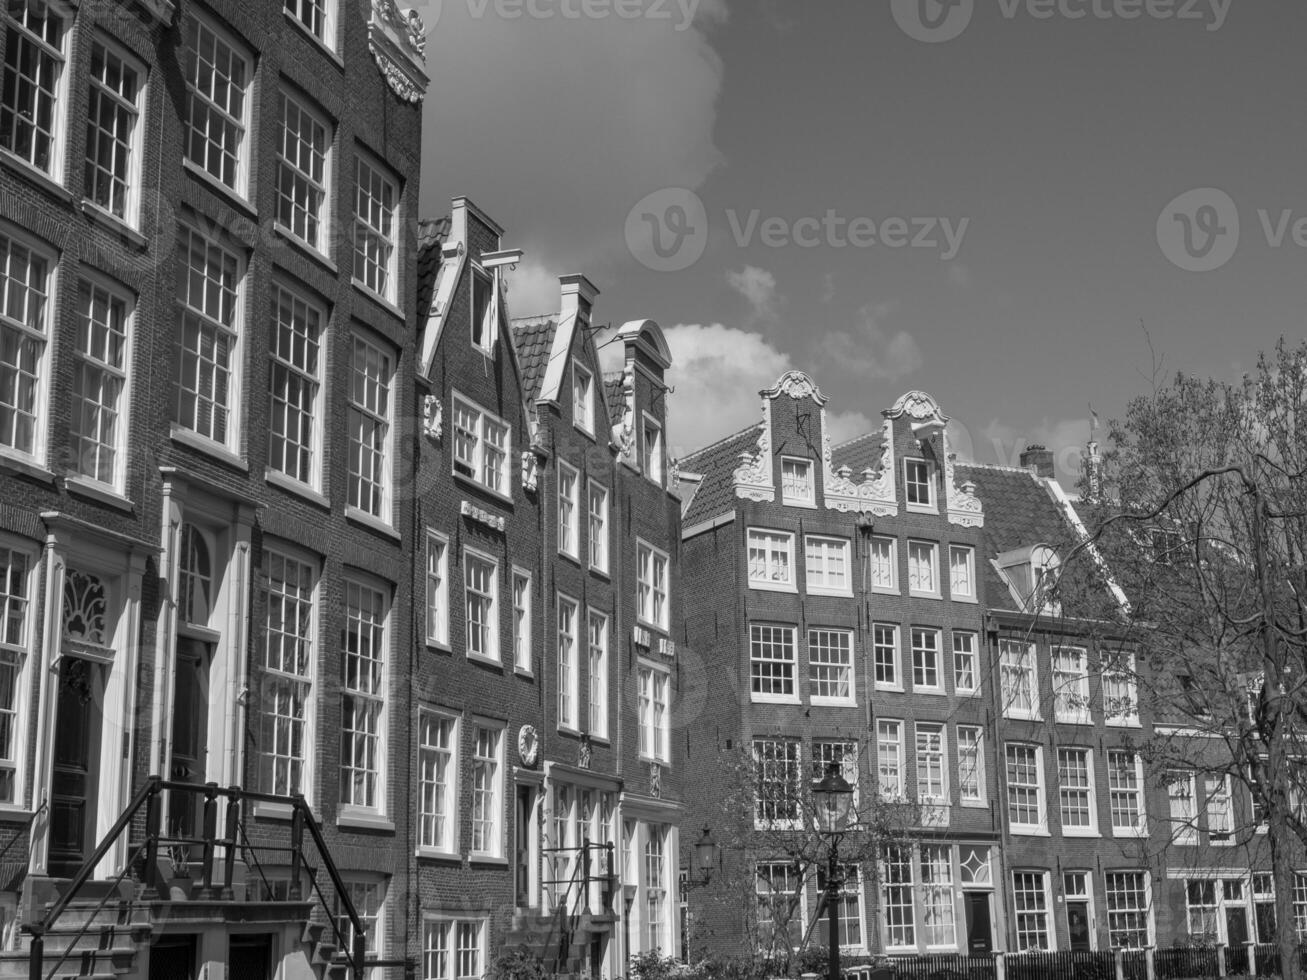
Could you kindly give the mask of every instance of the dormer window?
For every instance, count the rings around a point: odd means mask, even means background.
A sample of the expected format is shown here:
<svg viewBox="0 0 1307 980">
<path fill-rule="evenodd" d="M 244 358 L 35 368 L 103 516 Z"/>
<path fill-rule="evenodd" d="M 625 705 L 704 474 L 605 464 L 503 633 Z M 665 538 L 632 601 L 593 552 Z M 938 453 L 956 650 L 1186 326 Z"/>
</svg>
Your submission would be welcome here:
<svg viewBox="0 0 1307 980">
<path fill-rule="evenodd" d="M 573 416 L 574 424 L 586 433 L 593 435 L 595 430 L 594 397 L 594 378 L 592 373 L 578 362 L 574 361 L 572 366 Z"/>
<path fill-rule="evenodd" d="M 1039 615 L 1060 616 L 1061 611 L 1060 603 L 1052 598 L 1051 594 L 1056 584 L 1060 564 L 1055 552 L 1046 545 L 1041 544 L 1007 552 L 998 556 L 997 565 L 1022 611 Z"/>
<path fill-rule="evenodd" d="M 781 465 L 782 499 L 783 503 L 813 506 L 815 502 L 815 490 L 812 460 L 783 457 Z"/>
<path fill-rule="evenodd" d="M 493 281 L 490 275 L 476 268 L 472 275 L 472 302 L 471 335 L 474 346 L 487 353 L 492 352 L 495 335 L 495 305 L 493 301 Z"/>
<path fill-rule="evenodd" d="M 663 478 L 662 426 L 652 417 L 646 414 L 643 417 L 641 445 L 641 465 L 643 473 L 650 479 L 661 485 Z"/>
<path fill-rule="evenodd" d="M 933 467 L 926 460 L 910 459 L 904 462 L 905 496 L 909 510 L 926 511 L 935 512 L 937 508 L 933 485 Z"/>
</svg>

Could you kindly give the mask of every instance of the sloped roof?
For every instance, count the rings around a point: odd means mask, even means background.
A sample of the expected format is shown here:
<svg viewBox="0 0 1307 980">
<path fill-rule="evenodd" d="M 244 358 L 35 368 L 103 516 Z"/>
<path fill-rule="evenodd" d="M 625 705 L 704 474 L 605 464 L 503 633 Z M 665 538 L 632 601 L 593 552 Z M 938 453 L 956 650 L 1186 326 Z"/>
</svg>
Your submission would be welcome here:
<svg viewBox="0 0 1307 980">
<path fill-rule="evenodd" d="M 882 455 L 883 431 L 878 427 L 870 431 L 834 447 L 832 451 L 832 470 L 837 471 L 846 464 L 852 471 L 851 480 L 854 484 L 863 482 L 862 473 L 868 469 L 879 471 Z"/>
<path fill-rule="evenodd" d="M 624 408 L 623 399 L 623 372 L 609 372 L 604 374 L 602 381 L 602 387 L 603 395 L 609 411 L 609 416 L 615 426 L 621 421 Z"/>
<path fill-rule="evenodd" d="M 733 472 L 739 465 L 739 454 L 756 449 L 761 433 L 762 424 L 758 423 L 680 459 L 680 465 L 683 470 L 702 475 L 703 479 L 682 519 L 682 526 L 688 528 L 734 509 L 734 495 Z"/>
<path fill-rule="evenodd" d="M 521 367 L 523 379 L 523 388 L 527 403 L 534 406 L 540 395 L 557 325 L 557 319 L 554 315 L 514 319 L 511 323 L 511 331 Z"/>
<path fill-rule="evenodd" d="M 437 219 L 424 219 L 419 222 L 418 233 L 417 273 L 418 291 L 418 316 L 425 317 L 430 308 L 434 290 L 441 263 L 442 247 L 450 231 L 451 223 L 449 216 Z"/>
</svg>

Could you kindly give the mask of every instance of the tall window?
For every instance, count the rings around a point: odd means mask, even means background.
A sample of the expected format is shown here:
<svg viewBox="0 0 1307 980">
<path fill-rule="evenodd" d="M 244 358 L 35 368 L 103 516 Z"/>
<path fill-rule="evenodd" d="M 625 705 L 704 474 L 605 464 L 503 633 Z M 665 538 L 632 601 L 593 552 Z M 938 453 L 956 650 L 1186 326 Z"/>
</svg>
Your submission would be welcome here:
<svg viewBox="0 0 1307 980">
<path fill-rule="evenodd" d="M 1109 725 L 1133 726 L 1138 724 L 1138 700 L 1134 670 L 1134 656 L 1130 655 L 1122 655 L 1119 663 L 1104 667 L 1102 680 L 1105 722 Z"/>
<path fill-rule="evenodd" d="M 454 450 L 453 455 L 453 470 L 455 474 L 466 477 L 501 495 L 509 495 L 509 460 L 511 452 L 510 430 L 507 425 L 472 403 L 455 396 L 453 407 Z"/>
<path fill-rule="evenodd" d="M 454 718 L 423 710 L 419 715 L 418 767 L 419 771 L 419 844 L 423 848 L 451 854 L 458 849 L 455 834 L 458 781 L 457 751 L 458 743 L 458 721 Z"/>
<path fill-rule="evenodd" d="M 932 474 L 930 465 L 925 460 L 906 460 L 904 464 L 906 501 L 910 509 L 927 509 L 934 510 L 936 506 L 933 495 Z"/>
<path fill-rule="evenodd" d="M 390 354 L 355 334 L 353 338 L 350 377 L 348 428 L 349 440 L 348 504 L 374 517 L 390 521 L 390 470 L 392 393 L 394 362 Z"/>
<path fill-rule="evenodd" d="M 1048 905 L 1045 872 L 1015 871 L 1013 875 L 1013 885 L 1017 951 L 1038 950 L 1051 950 Z"/>
<path fill-rule="evenodd" d="M 345 647 L 341 661 L 341 804 L 380 810 L 384 800 L 382 781 L 385 738 L 386 671 L 388 599 L 382 592 L 361 583 L 345 580 L 346 614 Z"/>
<path fill-rule="evenodd" d="M 927 542 L 908 541 L 908 575 L 910 592 L 925 595 L 937 595 L 939 591 L 937 571 L 938 557 L 938 550 L 935 544 Z"/>
<path fill-rule="evenodd" d="M 873 655 L 875 684 L 879 687 L 901 688 L 902 684 L 898 668 L 898 629 L 897 625 L 877 623 L 873 625 Z"/>
<path fill-rule="evenodd" d="M 749 582 L 752 587 L 793 589 L 795 585 L 793 552 L 794 548 L 794 536 L 787 533 L 750 528 L 748 532 L 748 558 Z"/>
<path fill-rule="evenodd" d="M 964 693 L 976 690 L 978 675 L 976 646 L 976 633 L 953 630 L 952 635 L 955 689 L 957 693 Z"/>
<path fill-rule="evenodd" d="M 558 551 L 575 558 L 579 558 L 579 536 L 578 515 L 579 475 L 576 469 L 560 460 L 558 467 L 557 501 L 558 505 Z"/>
<path fill-rule="evenodd" d="M 532 630 L 531 613 L 532 603 L 530 574 L 516 568 L 513 573 L 513 622 L 514 664 L 517 669 L 528 672 L 532 671 Z"/>
<path fill-rule="evenodd" d="M 386 886 L 385 880 L 345 879 L 345 886 L 362 926 L 366 952 L 374 956 L 383 952 L 385 933 L 382 927 Z M 335 915 L 338 931 L 347 944 L 346 948 L 352 950 L 356 935 L 351 921 L 338 895 L 335 901 Z"/>
<path fill-rule="evenodd" d="M 325 251 L 325 237 L 323 233 L 326 217 L 328 152 L 331 144 L 332 125 L 303 99 L 290 95 L 284 90 L 279 93 L 281 129 L 277 155 L 277 188 L 276 213 L 278 222 L 297 238 L 319 251 Z"/>
<path fill-rule="evenodd" d="M 809 695 L 813 700 L 848 701 L 854 697 L 853 673 L 852 635 L 849 631 L 812 628 L 808 632 L 809 672 Z"/>
<path fill-rule="evenodd" d="M 1013 829 L 1037 830 L 1043 828 L 1045 824 L 1042 765 L 1042 751 L 1038 746 L 1009 742 L 1006 746 L 1006 761 L 1009 819 Z"/>
<path fill-rule="evenodd" d="M 809 592 L 847 595 L 851 593 L 850 563 L 850 545 L 847 539 L 821 537 L 809 535 L 804 537 L 806 587 Z"/>
<path fill-rule="evenodd" d="M 590 567 L 601 572 L 607 572 L 609 563 L 608 498 L 608 490 L 591 480 L 588 485 L 588 546 Z"/>
<path fill-rule="evenodd" d="M 949 549 L 950 571 L 950 596 L 955 599 L 974 599 L 976 594 L 974 558 L 975 554 L 974 549 L 968 546 L 952 545 Z"/>
<path fill-rule="evenodd" d="M 642 472 L 650 479 L 661 485 L 663 478 L 663 438 L 661 425 L 646 414 L 643 418 L 641 445 L 641 460 Z"/>
<path fill-rule="evenodd" d="M 922 844 L 920 852 L 923 917 L 922 930 L 927 947 L 952 947 L 956 944 L 954 880 L 952 872 L 952 847 L 948 845 Z"/>
<path fill-rule="evenodd" d="M 269 464 L 271 468 L 307 485 L 317 486 L 321 440 L 321 345 L 326 318 L 325 309 L 315 300 L 281 282 L 274 282 L 272 289 L 272 332 L 269 368 L 271 407 L 269 442 Z"/>
<path fill-rule="evenodd" d="M 916 949 L 915 916 L 915 895 L 913 869 L 913 856 L 911 848 L 901 845 L 888 845 L 882 871 L 882 885 L 887 947 Z"/>
<path fill-rule="evenodd" d="M 913 666 L 913 681 L 915 689 L 942 689 L 942 684 L 939 667 L 939 631 L 914 627 L 911 631 Z"/>
<path fill-rule="evenodd" d="M 331 46 L 331 39 L 334 34 L 332 21 L 334 13 L 335 0 L 284 0 L 284 11 L 324 45 Z"/>
<path fill-rule="evenodd" d="M 1149 889 L 1146 871 L 1112 872 L 1105 875 L 1107 910 L 1108 944 L 1111 948 L 1138 949 L 1151 945 L 1149 922 Z"/>
<path fill-rule="evenodd" d="M 63 75 L 66 64 L 65 43 L 70 21 L 60 14 L 59 8 L 45 0 L 15 0 L 7 5 L 6 25 L 7 31 L 3 77 L 3 102 L 0 106 L 0 146 L 51 176 L 60 177 L 57 127 L 60 117 L 58 103 L 63 93 Z"/>
<path fill-rule="evenodd" d="M 449 641 L 449 597 L 448 564 L 449 545 L 445 537 L 428 530 L 426 558 L 426 637 L 429 642 L 446 645 Z"/>
<path fill-rule="evenodd" d="M 495 283 L 491 276 L 479 267 L 474 266 L 471 278 L 472 307 L 471 328 L 473 345 L 487 354 L 492 353 L 497 335 L 498 317 L 495 289 Z"/>
<path fill-rule="evenodd" d="M 137 209 L 136 156 L 139 152 L 138 125 L 145 72 L 134 59 L 128 58 L 98 38 L 92 44 L 87 111 L 85 161 L 83 171 L 85 196 L 88 200 L 118 218 L 134 222 Z"/>
<path fill-rule="evenodd" d="M 793 862 L 759 862 L 756 867 L 755 890 L 759 947 L 764 952 L 783 946 L 797 949 L 802 940 L 804 921 L 799 907 L 802 903 L 803 886 Z M 784 943 L 777 939 L 777 931 L 783 932 L 786 938 Z"/>
<path fill-rule="evenodd" d="M 1004 716 L 1038 718 L 1038 706 L 1035 667 L 1035 644 L 1009 640 L 1000 640 L 1000 672 L 1003 701 L 1002 708 Z"/>
<path fill-rule="evenodd" d="M 812 761 L 811 782 L 820 782 L 831 770 L 833 765 L 839 773 L 854 789 L 856 802 L 859 782 L 859 769 L 856 742 L 826 739 L 814 739 L 812 743 Z"/>
<path fill-rule="evenodd" d="M 1171 827 L 1171 841 L 1175 844 L 1192 844 L 1197 842 L 1197 814 L 1195 785 L 1197 777 L 1193 771 L 1171 770 L 1166 773 L 1166 779 Z"/>
<path fill-rule="evenodd" d="M 478 724 L 473 731 L 472 784 L 472 830 L 471 849 L 474 854 L 501 857 L 503 852 L 502 815 L 504 793 L 503 748 L 503 730 Z"/>
<path fill-rule="evenodd" d="M 638 669 L 638 719 L 640 730 L 640 756 L 662 762 L 670 762 L 668 694 L 670 675 L 664 670 L 641 665 Z"/>
<path fill-rule="evenodd" d="M 838 896 L 836 900 L 836 911 L 838 922 L 838 940 L 841 948 L 863 948 L 862 912 L 861 907 L 861 881 L 859 867 L 855 865 L 846 865 L 840 869 L 841 878 L 838 884 Z M 817 944 L 828 947 L 830 943 L 828 916 L 824 915 L 817 921 L 814 940 Z M 818 867 L 816 886 L 819 894 L 825 894 L 827 887 L 827 872 L 824 866 Z"/>
<path fill-rule="evenodd" d="M 429 919 L 423 923 L 423 980 L 474 980 L 484 974 L 487 956 L 487 920 L 480 919 L 439 920 Z"/>
<path fill-rule="evenodd" d="M 886 592 L 898 592 L 897 575 L 896 539 L 876 536 L 871 539 L 870 552 L 871 582 L 874 590 Z"/>
<path fill-rule="evenodd" d="M 782 489 L 782 502 L 789 504 L 815 504 L 815 488 L 812 461 L 804 459 L 783 458 L 781 465 Z"/>
<path fill-rule="evenodd" d="M 573 361 L 572 368 L 573 423 L 587 433 L 593 434 L 595 429 L 594 374 L 577 361 Z"/>
<path fill-rule="evenodd" d="M 1089 703 L 1088 655 L 1086 649 L 1074 647 L 1057 647 L 1052 652 L 1055 716 L 1059 723 L 1086 723 L 1090 722 Z"/>
<path fill-rule="evenodd" d="M 981 727 L 960 725 L 957 730 L 958 738 L 960 797 L 962 804 L 982 804 L 985 800 L 984 759 L 983 754 L 983 735 Z"/>
<path fill-rule="evenodd" d="M 947 805 L 949 801 L 945 751 L 942 725 L 917 723 L 916 730 L 917 796 L 919 802 L 935 805 Z"/>
<path fill-rule="evenodd" d="M 466 652 L 469 656 L 499 662 L 498 585 L 498 563 L 489 556 L 465 550 L 464 565 L 464 580 L 466 623 Z"/>
<path fill-rule="evenodd" d="M 176 333 L 176 399 L 173 419 L 183 427 L 225 446 L 236 442 L 232 427 L 240 388 L 236 381 L 239 362 L 240 305 L 244 268 L 243 259 L 214 240 L 206 238 L 197 230 L 184 225 L 179 228 L 177 285 L 180 321 Z"/>
<path fill-rule="evenodd" d="M 879 791 L 882 798 L 889 800 L 905 799 L 903 778 L 904 758 L 902 721 L 881 719 L 877 723 L 877 778 Z"/>
<path fill-rule="evenodd" d="M 1110 795 L 1110 807 L 1114 832 L 1139 833 L 1145 829 L 1141 759 L 1133 752 L 1126 750 L 1110 750 L 1108 754 L 1108 780 Z"/>
<path fill-rule="evenodd" d="M 1234 829 L 1231 799 L 1230 776 L 1218 774 L 1206 774 L 1204 778 L 1204 807 L 1210 841 L 1214 844 L 1231 844 Z"/>
<path fill-rule="evenodd" d="M 588 610 L 589 735 L 606 739 L 608 735 L 608 646 L 609 622 L 607 616 L 594 610 Z"/>
<path fill-rule="evenodd" d="M 668 879 L 666 864 L 665 844 L 666 832 L 663 828 L 650 825 L 647 830 L 644 856 L 645 886 L 644 945 L 645 950 L 655 950 L 667 947 L 666 932 L 667 925 Z"/>
<path fill-rule="evenodd" d="M 313 769 L 308 764 L 313 745 L 313 670 L 316 657 L 315 568 L 289 555 L 270 549 L 265 551 L 266 603 L 263 708 L 260 762 L 260 787 L 263 792 L 284 796 L 309 793 L 308 778 Z"/>
<path fill-rule="evenodd" d="M 354 224 L 353 278 L 374 293 L 393 303 L 398 299 L 396 292 L 398 241 L 396 221 L 399 197 L 398 185 L 385 172 L 360 150 L 356 150 L 356 198 Z"/>
<path fill-rule="evenodd" d="M 0 803 L 19 804 L 20 767 L 24 761 L 21 747 L 26 740 L 22 725 L 24 685 L 22 681 L 29 650 L 29 576 L 31 561 L 29 555 L 0 543 Z"/>
<path fill-rule="evenodd" d="M 1063 833 L 1083 832 L 1092 833 L 1096 830 L 1096 810 L 1094 802 L 1093 768 L 1091 750 L 1084 748 L 1059 748 L 1057 751 L 1060 819 Z"/>
<path fill-rule="evenodd" d="M 755 820 L 761 825 L 795 821 L 799 818 L 801 793 L 800 743 L 793 739 L 754 739 L 752 748 L 755 770 Z"/>
<path fill-rule="evenodd" d="M 1217 895 L 1217 886 L 1221 883 L 1212 879 L 1206 880 L 1190 880 L 1186 882 L 1187 923 L 1189 936 L 1203 940 L 1215 945 L 1220 941 L 1219 910 Z"/>
<path fill-rule="evenodd" d="M 669 622 L 668 595 L 668 557 L 666 553 L 640 542 L 637 549 L 637 611 L 639 619 L 659 629 L 667 631 Z"/>
<path fill-rule="evenodd" d="M 0 446 L 36 458 L 43 442 L 41 420 L 48 376 L 47 353 L 49 331 L 47 321 L 50 298 L 50 271 L 55 261 L 54 256 L 12 237 L 0 226 Z"/>
<path fill-rule="evenodd" d="M 579 606 L 576 602 L 560 595 L 558 599 L 557 620 L 557 672 L 558 694 L 558 727 L 574 730 L 579 730 L 578 711 L 578 693 L 577 660 Z"/>
<path fill-rule="evenodd" d="M 117 488 L 122 486 L 127 373 L 129 302 L 124 295 L 98 282 L 84 279 L 79 284 L 78 316 L 70 427 L 74 450 L 73 469 L 79 474 L 97 482 Z"/>
<path fill-rule="evenodd" d="M 192 13 L 185 26 L 185 67 L 188 96 L 186 115 L 185 155 L 188 160 L 228 187 L 244 194 L 248 166 L 247 127 L 249 91 L 253 76 L 252 59 L 228 37 Z"/>
<path fill-rule="evenodd" d="M 755 699 L 779 698 L 792 700 L 798 695 L 795 683 L 796 664 L 795 629 L 791 627 L 750 624 L 750 662 L 751 692 Z"/>
</svg>

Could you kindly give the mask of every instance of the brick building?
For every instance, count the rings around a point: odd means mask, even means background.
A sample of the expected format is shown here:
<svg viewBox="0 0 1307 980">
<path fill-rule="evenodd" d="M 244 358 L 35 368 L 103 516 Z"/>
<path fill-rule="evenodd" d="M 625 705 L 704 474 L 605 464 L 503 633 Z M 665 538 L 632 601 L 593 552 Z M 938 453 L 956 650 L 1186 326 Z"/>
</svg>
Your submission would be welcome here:
<svg viewBox="0 0 1307 980">
<path fill-rule="evenodd" d="M 363 5 L 336 0 L 86 3 L 17 0 L 0 19 L 4 74 L 0 107 L 0 296 L 0 603 L 5 607 L 3 769 L 5 959 L 26 959 L 28 941 L 15 926 L 36 923 L 82 869 L 95 879 L 70 899 L 107 902 L 117 930 L 95 969 L 194 971 L 216 961 L 304 976 L 339 942 L 323 924 L 304 942 L 310 907 L 285 848 L 304 820 L 295 793 L 317 818 L 374 957 L 403 956 L 407 950 L 409 813 L 404 777 L 411 732 L 403 713 L 415 529 L 406 469 L 414 402 L 416 247 L 409 226 L 417 207 L 424 66 L 421 27 L 386 0 Z M 206 782 L 266 795 L 235 806 L 198 790 Z M 154 817 L 170 845 L 137 853 Z M 220 879 L 238 834 L 244 841 L 229 890 Z M 348 906 L 320 872 L 330 916 Z M 45 945 L 48 963 L 71 941 L 56 928 Z M 99 864 L 90 862 L 98 840 L 112 840 Z M 122 873 L 147 885 L 108 887 Z M 158 793 L 152 775 L 177 783 Z M 356 925 L 342 917 L 348 947 Z"/>
</svg>

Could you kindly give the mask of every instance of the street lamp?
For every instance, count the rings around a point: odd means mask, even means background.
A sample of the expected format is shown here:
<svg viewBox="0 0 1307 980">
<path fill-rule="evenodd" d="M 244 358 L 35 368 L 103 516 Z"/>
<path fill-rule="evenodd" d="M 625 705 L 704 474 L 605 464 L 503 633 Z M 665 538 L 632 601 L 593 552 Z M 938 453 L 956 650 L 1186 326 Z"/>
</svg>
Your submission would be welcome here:
<svg viewBox="0 0 1307 980">
<path fill-rule="evenodd" d="M 702 881 L 696 884 L 708 885 L 712 872 L 720 863 L 720 847 L 712 838 L 710 828 L 705 826 L 702 836 L 695 845 L 696 866 L 703 875 Z"/>
<path fill-rule="evenodd" d="M 828 980 L 840 980 L 839 936 L 838 931 L 838 907 L 841 894 L 842 881 L 839 871 L 838 845 L 841 835 L 848 829 L 853 803 L 853 786 L 840 775 L 838 764 L 832 763 L 823 779 L 813 785 L 813 796 L 816 807 L 816 821 L 819 832 L 829 838 L 829 845 L 826 889 L 829 941 Z"/>
</svg>

